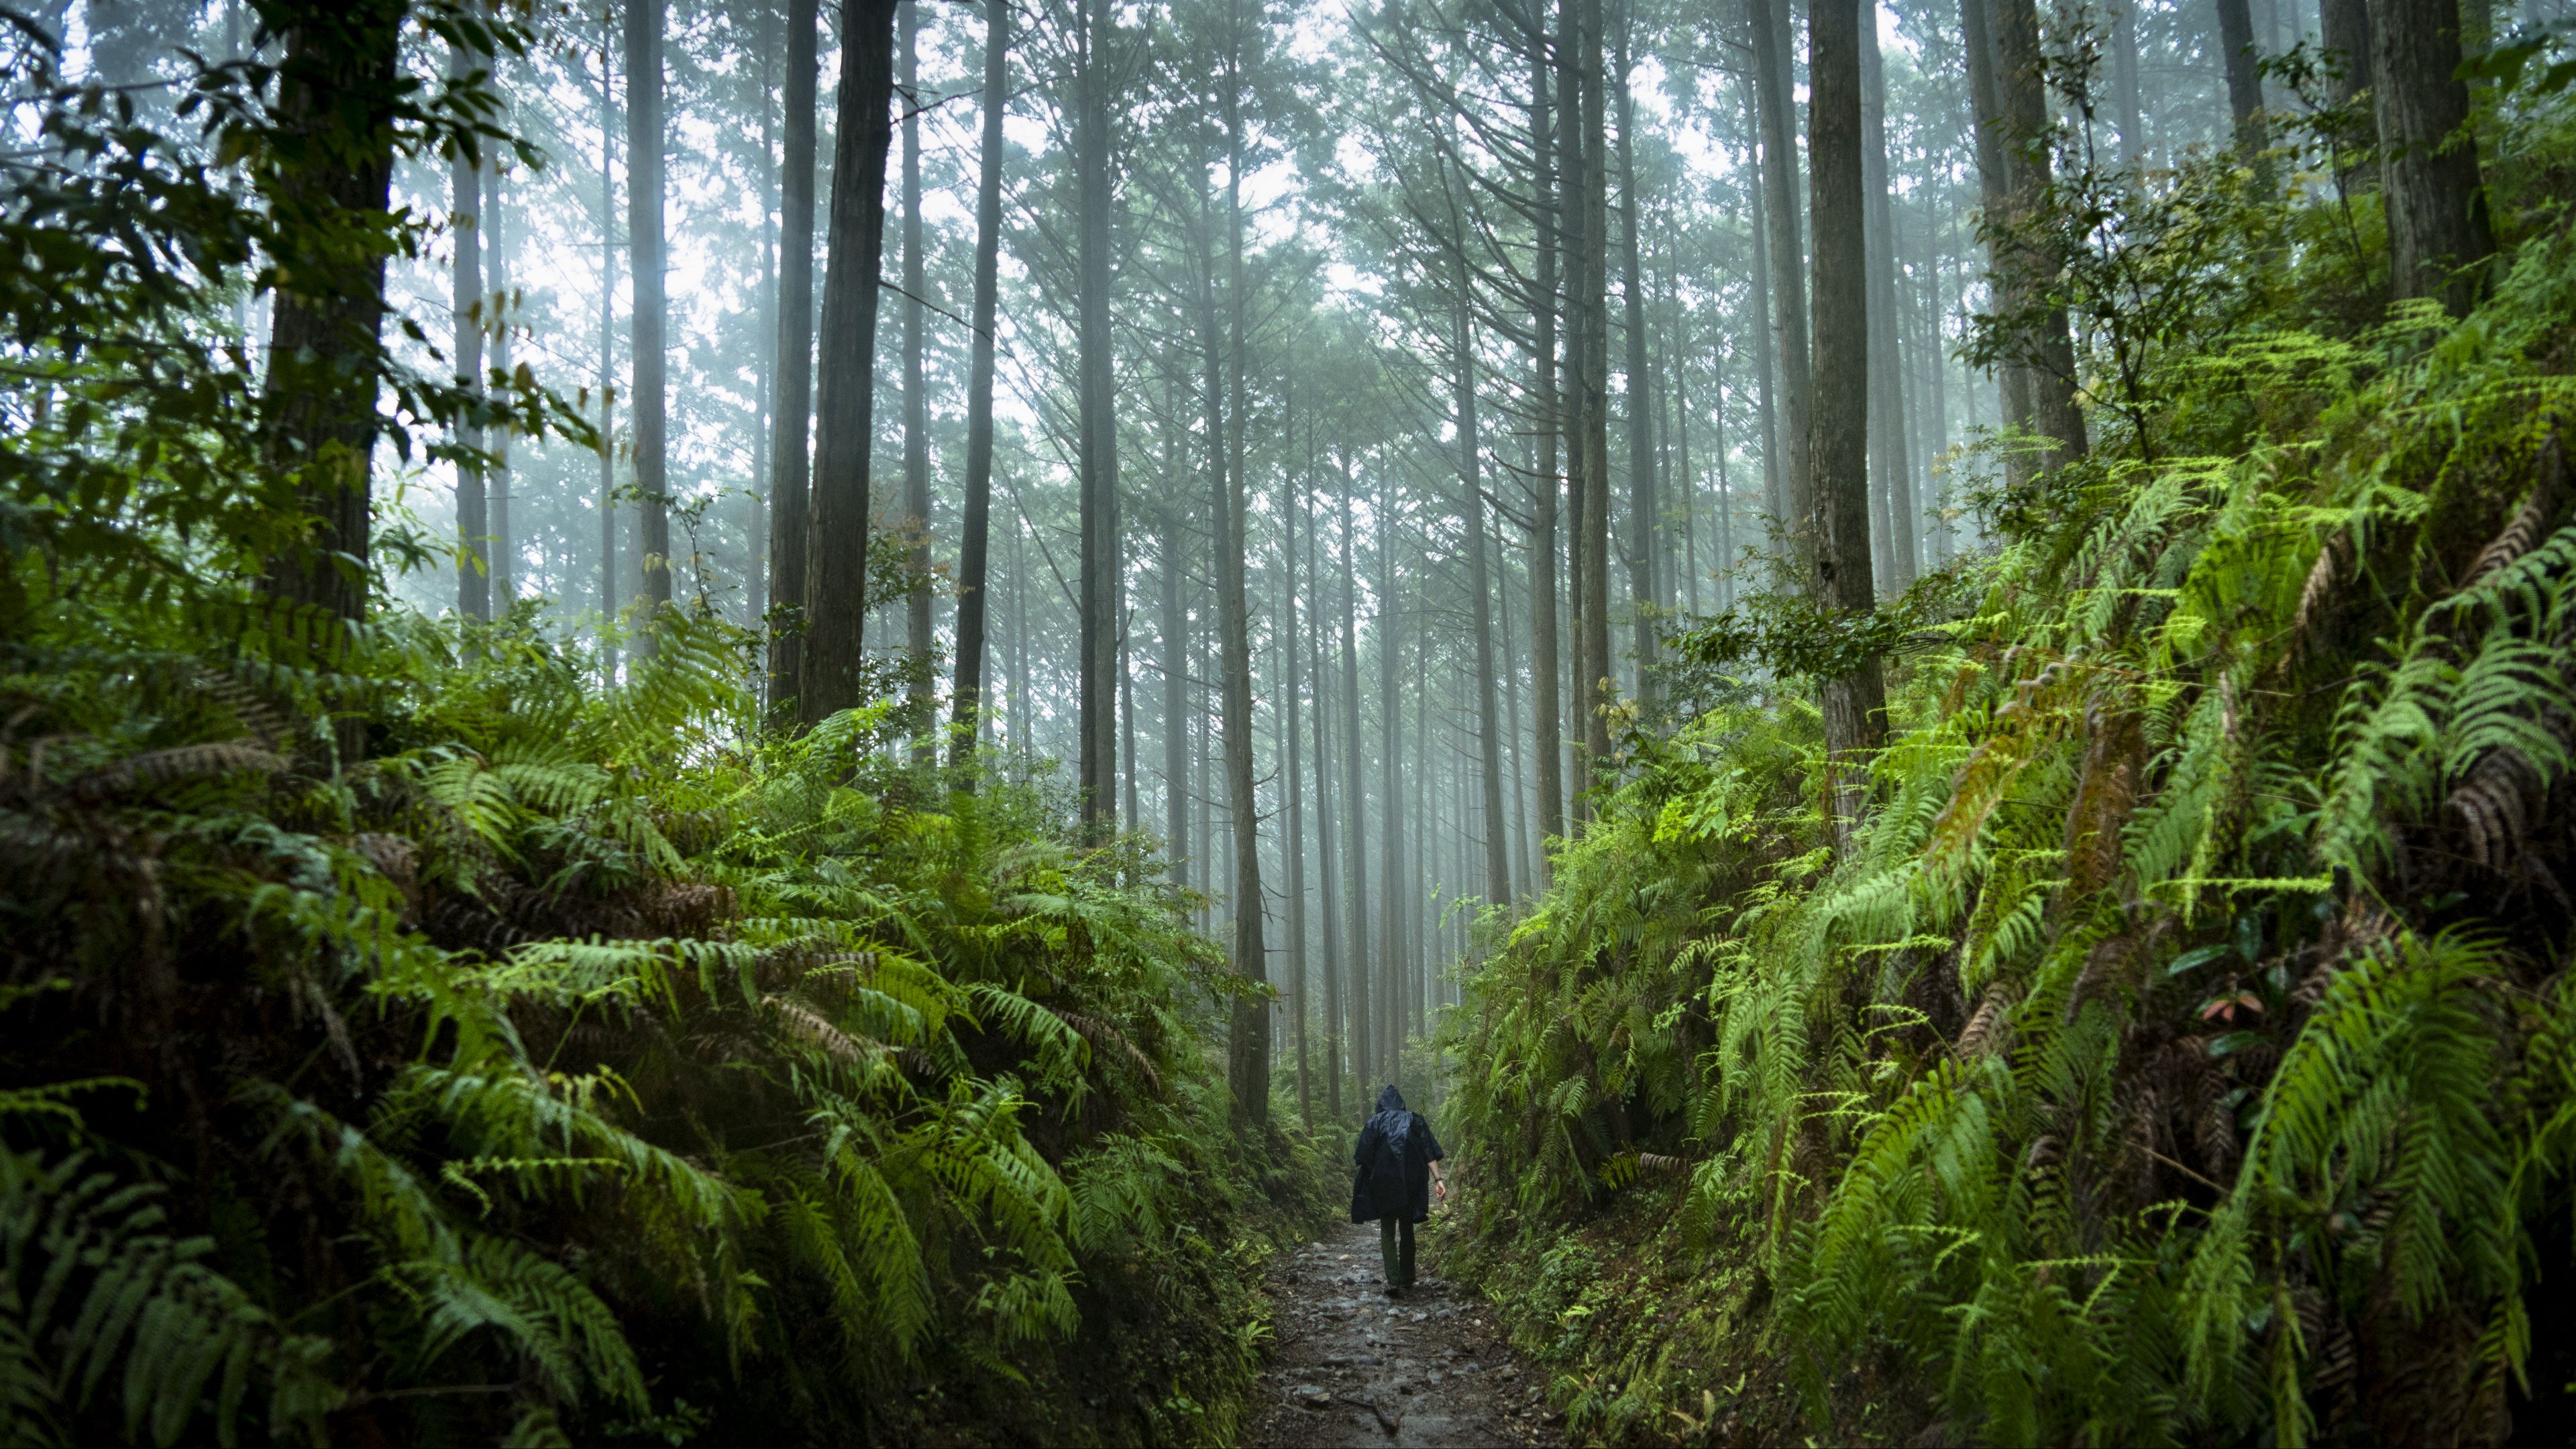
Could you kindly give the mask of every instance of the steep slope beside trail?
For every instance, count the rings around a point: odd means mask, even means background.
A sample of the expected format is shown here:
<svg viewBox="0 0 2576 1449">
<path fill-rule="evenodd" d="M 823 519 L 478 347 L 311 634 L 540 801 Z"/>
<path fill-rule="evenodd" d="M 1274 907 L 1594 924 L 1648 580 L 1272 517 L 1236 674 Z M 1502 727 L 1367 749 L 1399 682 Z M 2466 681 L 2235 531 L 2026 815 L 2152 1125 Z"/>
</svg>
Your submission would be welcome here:
<svg viewBox="0 0 2576 1449">
<path fill-rule="evenodd" d="M 1390 1301 L 1382 1290 L 1377 1237 L 1371 1227 L 1346 1223 L 1279 1260 L 1268 1286 L 1277 1311 L 1275 1349 L 1255 1394 L 1250 1443 L 1260 1449 L 1308 1449 L 1561 1444 L 1556 1415 L 1544 1406 L 1544 1373 L 1525 1365 L 1503 1339 L 1488 1305 L 1437 1275 L 1425 1260 L 1417 1287 L 1403 1301 Z"/>
</svg>

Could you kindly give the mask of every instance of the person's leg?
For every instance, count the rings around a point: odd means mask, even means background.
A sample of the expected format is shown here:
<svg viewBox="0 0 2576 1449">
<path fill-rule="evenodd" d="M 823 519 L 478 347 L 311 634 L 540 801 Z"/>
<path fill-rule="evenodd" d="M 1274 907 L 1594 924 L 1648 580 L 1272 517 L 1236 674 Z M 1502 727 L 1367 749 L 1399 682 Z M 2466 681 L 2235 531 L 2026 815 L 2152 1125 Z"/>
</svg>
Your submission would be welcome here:
<svg viewBox="0 0 2576 1449">
<path fill-rule="evenodd" d="M 1379 1219 L 1385 1285 L 1391 1289 L 1402 1286 L 1399 1276 L 1399 1256 L 1397 1240 L 1398 1218 L 1390 1216 Z M 1404 1236 L 1408 1245 L 1410 1240 L 1409 1225 Z"/>
<path fill-rule="evenodd" d="M 1414 1225 L 1409 1218 L 1400 1219 L 1400 1281 L 1402 1286 L 1409 1290 L 1415 1283 L 1415 1256 Z"/>
</svg>

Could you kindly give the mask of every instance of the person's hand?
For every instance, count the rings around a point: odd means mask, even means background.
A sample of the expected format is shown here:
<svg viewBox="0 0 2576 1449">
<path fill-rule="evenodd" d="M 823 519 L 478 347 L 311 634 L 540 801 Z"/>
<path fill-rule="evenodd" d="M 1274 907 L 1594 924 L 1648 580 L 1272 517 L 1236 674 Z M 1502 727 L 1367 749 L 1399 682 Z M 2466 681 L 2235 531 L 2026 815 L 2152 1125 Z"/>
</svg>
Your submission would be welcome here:
<svg viewBox="0 0 2576 1449">
<path fill-rule="evenodd" d="M 1448 1195 L 1448 1191 L 1444 1180 L 1435 1182 L 1434 1187 L 1438 1198 L 1444 1203 Z"/>
</svg>

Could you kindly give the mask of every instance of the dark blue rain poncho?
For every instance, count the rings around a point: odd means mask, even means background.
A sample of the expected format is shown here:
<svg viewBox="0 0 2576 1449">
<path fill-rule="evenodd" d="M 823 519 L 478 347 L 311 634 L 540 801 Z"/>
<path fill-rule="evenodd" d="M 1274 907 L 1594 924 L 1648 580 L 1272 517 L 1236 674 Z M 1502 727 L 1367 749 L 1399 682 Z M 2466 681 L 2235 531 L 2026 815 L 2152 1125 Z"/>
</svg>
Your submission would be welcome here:
<svg viewBox="0 0 2576 1449">
<path fill-rule="evenodd" d="M 1355 1177 L 1350 1217 L 1355 1224 L 1394 1216 L 1416 1224 L 1427 1220 L 1430 1209 L 1429 1171 L 1431 1162 L 1443 1160 L 1445 1155 L 1426 1118 L 1408 1109 L 1395 1085 L 1388 1085 L 1378 1097 L 1375 1110 L 1357 1139 L 1354 1152 Z"/>
</svg>

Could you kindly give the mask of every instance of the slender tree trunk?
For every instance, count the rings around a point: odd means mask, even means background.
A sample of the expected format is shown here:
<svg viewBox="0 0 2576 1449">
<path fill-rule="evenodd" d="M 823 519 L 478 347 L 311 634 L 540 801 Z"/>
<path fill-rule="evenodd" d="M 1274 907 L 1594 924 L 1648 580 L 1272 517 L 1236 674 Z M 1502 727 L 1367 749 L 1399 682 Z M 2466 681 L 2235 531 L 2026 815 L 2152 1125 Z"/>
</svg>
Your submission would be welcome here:
<svg viewBox="0 0 2576 1449">
<path fill-rule="evenodd" d="M 2338 66 L 2329 93 L 2335 105 L 2350 106 L 2372 88 L 2374 63 L 2371 16 L 2368 0 L 2320 0 L 2321 45 Z"/>
<path fill-rule="evenodd" d="M 1115 828 L 1114 680 L 1121 557 L 1118 503 L 1114 365 L 1110 317 L 1111 85 L 1107 50 L 1114 22 L 1108 0 L 1081 0 L 1074 161 L 1077 171 L 1077 331 L 1082 549 L 1079 602 L 1081 672 L 1077 708 L 1081 738 L 1078 760 L 1079 810 L 1086 830 L 1098 835 Z"/>
<path fill-rule="evenodd" d="M 1580 140 L 1586 155 L 1580 192 L 1584 221 L 1578 301 L 1583 333 L 1579 378 L 1584 508 L 1579 546 L 1582 552 L 1584 653 L 1589 674 L 1583 682 L 1588 783 L 1597 783 L 1611 756 L 1609 705 L 1615 692 L 1608 609 L 1610 510 L 1608 432 L 1607 161 L 1602 0 L 1580 0 L 1578 71 L 1581 96 Z"/>
<path fill-rule="evenodd" d="M 1862 0 L 1811 0 L 1810 63 L 1811 116 L 1809 148 L 1813 192 L 1816 407 L 1808 450 L 1817 505 L 1814 596 L 1828 608 L 1847 613 L 1867 612 L 1875 603 L 1869 551 L 1867 449 L 1870 370 L 1861 124 L 1860 29 Z M 1866 802 L 1867 755 L 1884 741 L 1885 696 L 1880 664 L 1874 654 L 1849 673 L 1825 680 L 1822 716 L 1833 767 L 1837 847 L 1847 849 Z"/>
<path fill-rule="evenodd" d="M 304 247 L 291 235 L 273 308 L 264 405 L 270 465 L 292 477 L 298 509 L 313 521 L 302 547 L 282 552 L 271 563 L 264 587 L 271 598 L 343 621 L 362 620 L 369 602 L 370 461 L 376 434 L 378 375 L 374 361 L 384 312 L 385 252 L 372 248 Z M 341 217 L 358 228 L 381 225 L 388 207 L 395 138 L 396 79 L 405 8 L 398 0 L 358 0 L 338 11 L 306 10 L 287 33 L 278 102 L 280 124 L 297 146 L 272 184 L 271 205 Z M 334 730 L 342 765 L 356 764 L 364 748 L 363 730 L 350 719 Z"/>
<path fill-rule="evenodd" d="M 667 318 L 664 239 L 664 168 L 663 45 L 665 0 L 627 0 L 625 39 L 629 77 L 628 107 L 629 245 L 632 257 L 632 459 L 641 512 L 641 592 L 649 610 L 656 613 L 672 600 L 667 461 Z M 653 626 L 649 616 L 638 636 L 640 650 L 651 650 Z"/>
<path fill-rule="evenodd" d="M 1315 662 L 1314 692 L 1310 707 L 1314 738 L 1314 794 L 1321 893 L 1324 979 L 1323 1054 L 1328 1118 L 1340 1122 L 1341 1103 L 1343 1020 L 1339 880 L 1336 873 L 1335 808 L 1330 781 L 1331 731 L 1326 727 L 1330 672 L 1325 650 L 1322 618 L 1325 612 L 1319 524 L 1310 524 L 1307 537 L 1307 579 L 1318 603 L 1309 613 L 1309 641 Z M 1309 420 L 1307 439 L 1308 464 L 1304 477 L 1310 482 L 1314 471 L 1314 423 Z M 1297 506 L 1307 506 L 1302 496 Z"/>
<path fill-rule="evenodd" d="M 481 252 L 483 166 L 461 146 L 451 158 L 452 319 L 455 373 L 478 404 L 483 394 L 485 306 Z M 457 612 L 466 619 L 481 621 L 491 618 L 488 485 L 479 456 L 486 443 L 479 418 L 468 415 L 454 426 L 456 522 L 464 552 L 458 564 Z M 461 82 L 488 61 L 460 45 L 450 44 L 447 72 L 451 83 Z"/>
<path fill-rule="evenodd" d="M 2259 70 L 2259 50 L 2248 0 L 2213 0 L 2220 32 L 2224 77 L 2237 146 L 2249 157 L 2260 151 L 2266 142 L 2260 111 L 2263 104 Z"/>
<path fill-rule="evenodd" d="M 1497 907 L 1507 906 L 1512 899 L 1501 787 L 1502 734 L 1497 707 L 1490 575 L 1480 461 L 1472 309 L 1467 271 L 1462 263 L 1457 270 L 1457 293 L 1453 314 L 1453 365 L 1461 483 L 1469 545 L 1476 672 L 1482 797 L 1485 814 L 1484 846 L 1487 901 Z"/>
<path fill-rule="evenodd" d="M 2140 59 L 2137 30 L 2137 0 L 2124 0 L 2114 17 L 2109 38 L 2113 75 L 2113 85 L 2123 164 L 2135 170 L 2146 166 L 2146 146 L 2143 126 L 2139 74 Z M 2342 0 L 2324 0 L 2329 6 Z M 2361 0 L 2348 0 L 2357 7 Z"/>
<path fill-rule="evenodd" d="M 601 656 L 603 686 L 613 684 L 618 672 L 618 651 L 611 634 L 618 615 L 618 519 L 614 467 L 614 302 L 618 254 L 615 238 L 614 156 L 616 131 L 612 114 L 615 50 L 603 21 L 600 125 L 602 142 L 599 216 L 602 262 L 599 326 L 599 476 Z"/>
<path fill-rule="evenodd" d="M 1813 390 L 1803 264 L 1804 252 L 1796 200 L 1799 194 L 1797 157 L 1793 141 L 1792 102 L 1788 76 L 1787 37 L 1782 33 L 1785 0 L 1748 0 L 1754 56 L 1754 88 L 1762 154 L 1761 168 L 1773 338 L 1777 347 L 1779 439 L 1782 446 L 1780 518 L 1794 575 L 1806 578 L 1814 511 L 1808 459 Z"/>
<path fill-rule="evenodd" d="M 1528 776 L 1523 750 L 1520 654 L 1516 650 L 1511 624 L 1513 615 L 1507 548 L 1498 536 L 1487 541 L 1501 567 L 1498 594 L 1500 671 L 1505 683 L 1506 720 L 1502 738 L 1509 742 L 1514 875 L 1514 899 L 1531 886 L 1536 874 L 1529 828 Z"/>
<path fill-rule="evenodd" d="M 957 658 L 953 690 L 954 754 L 961 780 L 971 778 L 964 766 L 977 744 L 983 690 L 990 499 L 994 449 L 993 412 L 1001 214 L 1000 189 L 1005 144 L 1004 127 L 1008 97 L 1010 7 L 1006 0 L 986 0 L 987 18 L 982 135 L 978 197 L 966 468 L 957 616 Z"/>
<path fill-rule="evenodd" d="M 929 475 L 929 426 L 923 362 L 926 280 L 921 194 L 918 59 L 918 14 L 915 0 L 899 0 L 897 21 L 899 70 L 894 104 L 901 108 L 903 220 L 902 315 L 905 509 L 914 544 L 907 554 L 913 582 L 906 596 L 907 645 L 911 667 L 912 757 L 916 766 L 928 766 L 934 753 L 935 695 L 933 622 L 928 539 L 931 509 Z"/>
<path fill-rule="evenodd" d="M 1386 903 L 1383 911 L 1379 968 L 1382 1060 L 1388 1080 L 1400 1083 L 1401 1020 L 1397 1007 L 1405 975 L 1410 902 L 1400 884 L 1406 869 L 1403 802 L 1402 711 L 1399 687 L 1403 632 L 1397 605 L 1390 490 L 1382 482 L 1373 501 L 1377 540 L 1379 618 L 1377 632 L 1380 706 L 1381 846 L 1385 863 Z"/>
<path fill-rule="evenodd" d="M 1161 547 L 1158 629 L 1163 677 L 1163 772 L 1166 790 L 1166 832 L 1172 882 L 1185 889 L 1190 885 L 1189 797 L 1187 767 L 1188 716 L 1186 686 L 1188 667 L 1183 591 L 1186 533 L 1176 509 L 1166 504 Z"/>
<path fill-rule="evenodd" d="M 513 242 L 503 173 L 497 159 L 485 170 L 485 216 L 491 243 L 487 264 L 490 297 L 486 307 L 492 326 L 492 366 L 504 376 L 516 378 L 513 317 L 516 306 L 512 276 Z M 518 560 L 512 519 L 513 481 L 511 458 L 512 427 L 505 421 L 497 424 L 486 443 L 494 458 L 486 485 L 492 537 L 490 594 L 495 616 L 506 615 L 517 601 Z"/>
<path fill-rule="evenodd" d="M 886 161 L 892 138 L 894 0 L 852 0 L 845 13 L 821 342 L 819 418 L 808 552 L 809 622 L 799 703 L 807 726 L 867 702 L 863 629 L 867 603 L 867 556 L 870 539 L 869 501 L 874 420 L 873 369 L 883 247 Z"/>
<path fill-rule="evenodd" d="M 2085 455 L 2086 432 L 2075 394 L 2075 364 L 2067 315 L 2062 307 L 2039 307 L 2025 301 L 2042 293 L 2051 264 L 2024 245 L 2006 245 L 1998 272 L 1999 288 L 2008 311 L 2030 310 L 2031 334 L 2022 341 L 2028 427 L 2049 444 L 2038 462 L 2052 467 Z M 2023 226 L 2037 214 L 2050 182 L 2050 115 L 2043 79 L 2040 28 L 2034 0 L 1988 0 L 1992 7 L 1995 84 L 2002 110 L 2010 218 Z"/>
<path fill-rule="evenodd" d="M 1342 702 L 1344 713 L 1344 802 L 1348 841 L 1346 885 L 1350 925 L 1348 998 L 1350 1055 L 1357 1089 L 1363 1105 L 1371 1098 L 1367 1082 L 1376 1065 L 1371 1019 L 1375 1004 L 1370 963 L 1372 949 L 1367 892 L 1369 880 L 1356 630 L 1355 543 L 1351 508 L 1353 484 L 1345 457 L 1340 502 L 1342 586 L 1341 650 L 1343 658 Z"/>
<path fill-rule="evenodd" d="M 770 636 L 768 665 L 774 718 L 783 723 L 800 716 L 793 704 L 799 694 L 807 612 L 807 569 L 810 534 L 810 438 L 813 349 L 813 247 L 817 129 L 817 0 L 787 0 L 786 70 L 782 102 L 784 118 L 781 181 L 781 240 L 777 305 L 778 321 L 772 444 L 770 570 L 772 599 L 784 619 Z"/>
<path fill-rule="evenodd" d="M 1750 227 L 1753 275 L 1746 289 L 1753 303 L 1759 434 L 1764 477 L 1763 509 L 1766 535 L 1785 539 L 1788 522 L 1785 486 L 1787 455 L 1781 444 L 1780 370 L 1775 345 L 1778 339 L 1771 308 L 1773 271 L 1768 240 L 1770 214 L 1761 164 L 1746 166 L 1749 211 L 1755 219 Z M 1751 86 L 1746 99 L 1748 139 L 1760 133 Z"/>
<path fill-rule="evenodd" d="M 1546 53 L 1545 0 L 1531 0 L 1529 23 L 1532 76 L 1531 122 L 1535 227 L 1537 232 L 1532 330 L 1536 460 L 1529 573 L 1532 628 L 1531 660 L 1540 833 L 1543 840 L 1565 836 L 1565 792 L 1560 683 L 1557 554 L 1559 408 L 1556 353 L 1558 243 L 1555 204 L 1555 127 L 1550 114 L 1551 73 Z"/>
<path fill-rule="evenodd" d="M 1893 566 L 1885 583 L 1891 592 L 1901 592 L 1913 583 L 1918 569 L 1917 518 L 1903 404 L 1899 333 L 1899 265 L 1896 252 L 1885 123 L 1885 75 L 1877 37 L 1876 0 L 1868 0 L 1858 25 L 1862 94 L 1861 153 L 1866 223 L 1870 357 L 1870 439 L 1887 504 L 1889 555 Z"/>
<path fill-rule="evenodd" d="M 1615 90 L 1626 357 L 1627 415 L 1631 532 L 1630 584 L 1637 691 L 1640 706 L 1652 710 L 1656 697 L 1654 678 L 1660 593 L 1656 580 L 1661 508 L 1653 424 L 1657 392 L 1653 385 L 1645 317 L 1645 286 L 1639 246 L 1640 202 L 1634 156 L 1635 120 L 1628 81 L 1631 68 L 1631 3 L 1621 3 L 1612 84 Z"/>
<path fill-rule="evenodd" d="M 2481 290 L 2471 269 L 2495 251 L 2474 137 L 2468 130 L 2468 90 L 2456 74 L 2461 58 L 2461 13 L 2457 0 L 2371 0 L 2367 21 L 2372 45 L 2372 88 L 2378 136 L 2384 148 L 2381 179 L 2388 222 L 2392 290 L 2397 299 L 2434 298 L 2455 316 L 2466 315 Z"/>
<path fill-rule="evenodd" d="M 1283 485 L 1279 504 L 1283 531 L 1278 599 L 1279 641 L 1284 653 L 1286 692 L 1277 709 L 1284 741 L 1285 829 L 1282 854 L 1287 883 L 1289 999 L 1292 1003 L 1298 1107 L 1301 1123 L 1311 1126 L 1308 975 L 1307 888 L 1305 865 L 1305 810 L 1299 697 L 1304 687 L 1296 599 L 1296 497 L 1293 483 Z M 1282 436 L 1294 437 L 1293 414 L 1282 418 Z"/>
</svg>

